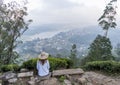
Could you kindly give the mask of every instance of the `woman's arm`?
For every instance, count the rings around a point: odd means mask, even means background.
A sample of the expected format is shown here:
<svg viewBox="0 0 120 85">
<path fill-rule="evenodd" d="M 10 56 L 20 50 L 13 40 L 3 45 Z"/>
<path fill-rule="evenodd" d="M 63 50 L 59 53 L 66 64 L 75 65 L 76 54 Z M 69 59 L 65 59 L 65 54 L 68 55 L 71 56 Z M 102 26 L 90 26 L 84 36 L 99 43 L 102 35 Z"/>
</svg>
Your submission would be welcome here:
<svg viewBox="0 0 120 85">
<path fill-rule="evenodd" d="M 50 65 L 48 59 L 47 62 L 48 69 L 50 69 Z"/>
<path fill-rule="evenodd" d="M 37 71 L 39 68 L 39 64 L 38 66 L 39 62 L 38 60 L 37 62 L 37 66 L 36 64 Z"/>
</svg>

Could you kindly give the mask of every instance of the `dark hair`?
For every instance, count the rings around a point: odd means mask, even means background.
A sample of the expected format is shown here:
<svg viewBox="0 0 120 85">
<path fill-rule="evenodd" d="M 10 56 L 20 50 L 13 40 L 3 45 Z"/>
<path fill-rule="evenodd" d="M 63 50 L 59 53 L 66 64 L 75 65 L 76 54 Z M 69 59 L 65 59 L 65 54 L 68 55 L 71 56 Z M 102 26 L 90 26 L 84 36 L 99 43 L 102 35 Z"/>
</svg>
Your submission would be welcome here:
<svg viewBox="0 0 120 85">
<path fill-rule="evenodd" d="M 40 58 L 39 60 L 42 65 L 44 65 L 47 59 L 41 60 Z"/>
</svg>

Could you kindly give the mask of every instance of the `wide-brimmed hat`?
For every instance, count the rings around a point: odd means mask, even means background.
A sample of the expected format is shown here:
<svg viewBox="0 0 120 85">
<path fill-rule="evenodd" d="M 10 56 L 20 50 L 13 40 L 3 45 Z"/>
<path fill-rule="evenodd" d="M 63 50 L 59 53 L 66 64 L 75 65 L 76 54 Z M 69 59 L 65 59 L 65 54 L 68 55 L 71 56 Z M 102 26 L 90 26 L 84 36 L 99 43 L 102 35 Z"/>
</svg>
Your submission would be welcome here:
<svg viewBox="0 0 120 85">
<path fill-rule="evenodd" d="M 41 52 L 40 56 L 39 54 L 38 57 L 41 61 L 42 60 L 47 59 L 49 55 L 49 54 L 45 52 Z"/>
</svg>

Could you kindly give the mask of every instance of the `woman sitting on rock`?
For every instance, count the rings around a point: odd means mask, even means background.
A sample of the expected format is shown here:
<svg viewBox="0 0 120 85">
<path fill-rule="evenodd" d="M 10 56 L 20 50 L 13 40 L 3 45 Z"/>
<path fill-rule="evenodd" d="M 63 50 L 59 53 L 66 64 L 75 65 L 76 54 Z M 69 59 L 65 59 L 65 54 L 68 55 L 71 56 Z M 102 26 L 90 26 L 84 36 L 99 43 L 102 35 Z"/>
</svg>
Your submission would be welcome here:
<svg viewBox="0 0 120 85">
<path fill-rule="evenodd" d="M 39 60 L 37 62 L 37 68 L 40 81 L 42 79 L 47 79 L 51 76 L 50 75 L 49 69 L 50 67 L 48 59 L 49 54 L 45 52 L 41 52 L 41 53 L 38 57 Z"/>
</svg>

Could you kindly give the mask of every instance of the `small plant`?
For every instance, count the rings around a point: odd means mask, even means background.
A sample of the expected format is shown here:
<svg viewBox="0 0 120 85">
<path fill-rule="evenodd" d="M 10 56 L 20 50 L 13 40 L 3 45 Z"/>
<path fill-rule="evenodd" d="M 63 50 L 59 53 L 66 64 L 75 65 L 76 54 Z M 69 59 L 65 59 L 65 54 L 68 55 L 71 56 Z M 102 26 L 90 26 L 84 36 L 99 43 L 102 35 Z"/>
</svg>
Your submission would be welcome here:
<svg viewBox="0 0 120 85">
<path fill-rule="evenodd" d="M 58 80 L 61 82 L 65 82 L 63 81 L 67 78 L 64 76 L 60 76 Z"/>
</svg>

